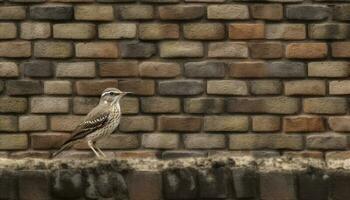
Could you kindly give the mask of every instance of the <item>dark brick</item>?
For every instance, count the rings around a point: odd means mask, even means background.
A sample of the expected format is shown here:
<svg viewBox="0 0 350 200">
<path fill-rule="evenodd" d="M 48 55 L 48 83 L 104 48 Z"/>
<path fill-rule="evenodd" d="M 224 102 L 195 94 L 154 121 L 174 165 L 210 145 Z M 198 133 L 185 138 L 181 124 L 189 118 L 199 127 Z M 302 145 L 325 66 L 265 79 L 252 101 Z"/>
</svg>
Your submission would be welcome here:
<svg viewBox="0 0 350 200">
<path fill-rule="evenodd" d="M 347 140 L 346 136 L 342 135 L 311 135 L 306 138 L 306 147 L 309 149 L 328 150 L 345 150 L 347 147 Z"/>
<path fill-rule="evenodd" d="M 25 76 L 37 78 L 44 77 L 51 77 L 53 74 L 53 63 L 49 61 L 30 61 L 22 64 L 24 71 Z"/>
<path fill-rule="evenodd" d="M 322 20 L 328 18 L 329 14 L 330 14 L 330 10 L 327 6 L 323 5 L 290 5 L 292 6 L 287 6 L 286 11 L 286 16 L 288 19 L 305 20 Z"/>
<path fill-rule="evenodd" d="M 17 116 L 11 115 L 0 115 L 0 132 L 14 132 L 18 131 L 18 120 Z"/>
<path fill-rule="evenodd" d="M 169 169 L 164 171 L 163 174 L 163 181 L 165 198 L 168 199 L 172 200 L 185 199 L 196 199 L 197 195 L 197 175 L 196 171 L 189 168 L 186 168 L 182 169 Z"/>
<path fill-rule="evenodd" d="M 155 45 L 151 43 L 135 42 L 124 42 L 120 44 L 121 57 L 126 58 L 148 58 L 155 54 L 156 53 L 156 49 Z"/>
<path fill-rule="evenodd" d="M 334 8 L 333 18 L 340 21 L 349 21 L 350 19 L 350 5 L 348 4 L 344 4 L 342 5 L 336 5 Z"/>
<path fill-rule="evenodd" d="M 0 98 L 0 113 L 24 113 L 27 109 L 27 100 L 26 98 L 10 97 L 4 97 Z"/>
<path fill-rule="evenodd" d="M 346 173 L 340 173 L 342 172 L 338 173 L 331 174 L 331 179 L 330 196 L 335 200 L 345 200 L 350 199 L 350 191 L 348 185 L 349 187 L 350 181 L 350 174 Z"/>
<path fill-rule="evenodd" d="M 50 196 L 50 188 L 49 190 L 50 183 L 50 179 L 48 171 L 42 170 L 35 170 L 31 171 L 29 170 L 19 171 L 19 179 L 18 183 L 19 199 L 24 200 L 46 200 L 51 199 Z"/>
<path fill-rule="evenodd" d="M 208 153 L 204 151 L 182 151 L 179 150 L 175 151 L 166 151 L 162 152 L 162 159 L 169 159 L 186 158 L 196 158 L 207 157 L 208 155 Z"/>
<path fill-rule="evenodd" d="M 185 20 L 196 19 L 200 18 L 204 15 L 205 11 L 204 7 L 200 5 L 178 5 L 174 6 L 172 5 L 170 6 L 163 6 L 159 7 L 159 14 L 161 19 L 166 20 Z"/>
<path fill-rule="evenodd" d="M 162 199 L 162 177 L 160 173 L 159 172 L 147 171 L 134 171 L 136 172 L 129 173 L 127 177 L 126 177 L 129 193 L 129 198 L 133 200 L 138 200 L 153 199 L 155 200 Z"/>
<path fill-rule="evenodd" d="M 162 95 L 195 95 L 203 93 L 204 89 L 203 86 L 203 82 L 198 80 L 174 80 L 172 81 L 161 81 L 159 84 L 159 93 Z"/>
<path fill-rule="evenodd" d="M 259 42 L 257 43 L 253 43 L 249 45 L 250 51 L 252 58 L 261 58 L 268 59 L 281 58 L 283 55 L 283 45 L 279 42 Z"/>
<path fill-rule="evenodd" d="M 230 189 L 230 184 L 231 174 L 230 170 L 226 168 L 221 167 L 219 168 L 215 168 L 203 171 L 199 173 L 198 179 L 200 191 L 199 194 L 201 198 L 209 198 L 215 199 L 217 198 L 224 199 L 229 197 Z"/>
<path fill-rule="evenodd" d="M 7 83 L 6 88 L 7 86 L 7 94 L 15 96 L 16 95 L 29 95 L 42 94 L 42 87 L 40 82 L 39 81 L 25 80 L 8 80 Z"/>
<path fill-rule="evenodd" d="M 235 169 L 232 171 L 233 181 L 234 190 L 237 198 L 252 198 L 256 197 L 257 193 L 258 183 L 256 182 L 257 178 L 257 177 L 254 171 L 250 170 L 242 169 Z"/>
<path fill-rule="evenodd" d="M 186 99 L 184 103 L 184 111 L 187 113 L 206 114 L 210 114 L 221 113 L 224 111 L 224 102 L 222 99 L 214 98 L 192 98 L 190 99 Z"/>
<path fill-rule="evenodd" d="M 119 200 L 124 200 L 128 199 L 128 194 L 126 182 L 121 174 L 114 172 L 101 172 L 103 173 L 99 173 L 97 178 L 96 185 L 95 185 L 101 197 L 106 198 L 113 198 Z"/>
<path fill-rule="evenodd" d="M 279 199 L 290 200 L 297 200 L 295 184 L 295 178 L 293 174 L 278 172 L 270 172 L 268 173 L 264 173 L 260 175 L 260 195 L 261 199 L 268 200 L 275 200 Z"/>
<path fill-rule="evenodd" d="M 329 180 L 326 175 L 313 173 L 301 173 L 303 174 L 299 174 L 298 178 L 299 198 L 301 200 L 308 200 L 312 199 L 323 200 L 327 200 L 328 198 L 328 194 Z"/>
<path fill-rule="evenodd" d="M 0 81 L 0 94 L 1 94 L 5 87 L 5 82 L 4 81 Z"/>
<path fill-rule="evenodd" d="M 42 5 L 38 6 L 34 6 L 30 7 L 30 17 L 31 19 L 40 20 L 71 20 L 73 17 L 73 7 L 68 5 Z"/>
<path fill-rule="evenodd" d="M 163 131 L 185 132 L 197 132 L 201 129 L 202 123 L 202 119 L 198 117 L 178 116 L 162 116 L 160 117 L 159 118 L 159 129 Z"/>
<path fill-rule="evenodd" d="M 313 24 L 309 25 L 309 37 L 313 39 L 346 39 L 350 37 L 350 26 L 349 24 L 341 23 L 326 23 L 322 24 Z"/>
<path fill-rule="evenodd" d="M 7 170 L 1 170 L 0 173 L 0 199 L 4 199 L 13 200 L 18 199 L 17 192 L 17 176 L 16 172 Z"/>
<path fill-rule="evenodd" d="M 53 196 L 64 199 L 74 199 L 79 198 L 81 197 L 83 193 L 82 176 L 79 170 L 68 170 L 62 169 L 64 170 L 58 170 L 54 172 L 53 171 L 52 178 L 52 188 L 51 186 Z"/>
<path fill-rule="evenodd" d="M 185 63 L 184 67 L 185 71 L 185 76 L 189 77 L 200 78 L 220 78 L 225 76 L 225 64 L 222 62 L 203 61 L 201 62 L 193 62 Z"/>
<path fill-rule="evenodd" d="M 147 96 L 154 95 L 155 91 L 155 82 L 152 80 L 123 80 L 119 81 L 119 90 L 120 88 L 123 92 L 124 91 L 132 92 L 137 95 L 142 95 Z"/>
</svg>

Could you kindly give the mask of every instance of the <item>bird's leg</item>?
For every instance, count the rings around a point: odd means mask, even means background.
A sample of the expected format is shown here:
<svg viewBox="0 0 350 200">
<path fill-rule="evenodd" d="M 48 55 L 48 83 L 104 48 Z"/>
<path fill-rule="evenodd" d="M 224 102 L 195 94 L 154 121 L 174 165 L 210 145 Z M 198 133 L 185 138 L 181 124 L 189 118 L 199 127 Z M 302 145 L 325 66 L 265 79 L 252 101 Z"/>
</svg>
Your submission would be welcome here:
<svg viewBox="0 0 350 200">
<path fill-rule="evenodd" d="M 102 156 L 106 158 L 106 156 L 102 150 L 95 144 L 97 143 L 94 143 L 95 147 Z"/>
<path fill-rule="evenodd" d="M 92 149 L 96 156 L 99 158 L 101 157 L 99 154 L 99 152 L 98 154 L 94 147 L 93 141 L 89 140 L 88 142 L 88 146 Z"/>
</svg>

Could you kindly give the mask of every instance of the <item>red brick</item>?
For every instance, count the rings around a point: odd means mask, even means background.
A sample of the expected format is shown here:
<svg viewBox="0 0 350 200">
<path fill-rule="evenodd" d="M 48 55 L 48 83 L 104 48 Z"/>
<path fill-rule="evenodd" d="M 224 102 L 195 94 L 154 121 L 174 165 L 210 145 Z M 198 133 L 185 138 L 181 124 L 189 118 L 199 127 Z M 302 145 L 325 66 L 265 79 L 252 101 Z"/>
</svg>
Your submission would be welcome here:
<svg viewBox="0 0 350 200">
<path fill-rule="evenodd" d="M 141 95 L 146 96 L 154 95 L 155 91 L 155 82 L 152 80 L 122 80 L 120 81 L 119 82 L 119 89 L 121 89 L 123 91 L 132 92 L 137 95 Z"/>
<path fill-rule="evenodd" d="M 283 55 L 283 47 L 282 43 L 278 42 L 259 42 L 255 43 L 251 43 L 249 46 L 250 52 L 252 58 L 257 58 L 270 59 L 281 58 Z"/>
<path fill-rule="evenodd" d="M 286 58 L 303 59 L 311 59 L 324 58 L 327 56 L 328 52 L 328 48 L 326 43 L 291 43 L 287 45 L 286 50 Z"/>
<path fill-rule="evenodd" d="M 138 63 L 133 61 L 121 61 L 119 62 L 103 62 L 99 63 L 99 72 L 101 77 L 133 77 L 138 76 Z"/>
<path fill-rule="evenodd" d="M 349 52 L 350 46 L 350 42 L 335 42 L 331 44 L 332 54 L 333 57 L 346 58 L 350 57 L 350 50 Z"/>
<path fill-rule="evenodd" d="M 325 128 L 324 121 L 321 117 L 315 116 L 295 116 L 291 117 L 286 117 L 282 120 L 284 120 L 284 131 L 287 132 L 321 132 L 325 131 Z"/>
<path fill-rule="evenodd" d="M 232 39 L 263 39 L 265 35 L 265 30 L 264 32 L 265 27 L 264 24 L 260 23 L 252 24 L 254 23 L 237 23 L 233 24 L 230 24 L 229 27 L 229 38 Z"/>
</svg>

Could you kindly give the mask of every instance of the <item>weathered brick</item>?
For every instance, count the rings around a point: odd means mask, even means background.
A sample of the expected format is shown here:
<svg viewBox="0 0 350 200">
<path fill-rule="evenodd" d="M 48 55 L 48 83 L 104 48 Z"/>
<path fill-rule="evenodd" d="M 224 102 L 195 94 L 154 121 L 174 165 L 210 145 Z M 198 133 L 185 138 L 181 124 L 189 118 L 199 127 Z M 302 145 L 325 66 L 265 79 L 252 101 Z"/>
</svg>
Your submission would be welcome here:
<svg viewBox="0 0 350 200">
<path fill-rule="evenodd" d="M 255 132 L 272 132 L 279 131 L 281 126 L 281 122 L 280 117 L 276 116 L 261 115 L 259 116 L 253 116 L 252 119 L 252 130 Z"/>
<path fill-rule="evenodd" d="M 129 195 L 130 199 L 136 200 L 151 199 L 162 199 L 162 177 L 160 172 L 152 171 L 136 171 L 131 173 L 126 177 L 127 185 L 128 185 Z"/>
<path fill-rule="evenodd" d="M 19 75 L 18 65 L 16 63 L 12 62 L 0 62 L 0 77 L 18 77 Z"/>
<path fill-rule="evenodd" d="M 47 94 L 52 95 L 61 94 L 65 95 L 69 94 L 72 94 L 72 84 L 70 81 L 60 80 L 56 80 L 51 81 L 44 81 L 44 93 Z"/>
<path fill-rule="evenodd" d="M 110 5 L 77 5 L 79 6 L 75 6 L 75 12 L 74 10 L 75 15 L 75 19 L 78 20 L 105 21 L 112 21 L 114 18 L 114 11 L 112 6 Z"/>
<path fill-rule="evenodd" d="M 280 81 L 276 80 L 254 80 L 256 81 L 251 81 L 250 85 L 251 87 L 251 93 L 257 95 L 276 94 L 280 94 L 282 90 L 282 84 Z"/>
<path fill-rule="evenodd" d="M 201 18 L 204 14 L 205 12 L 204 7 L 200 5 L 175 5 L 177 6 L 170 5 L 172 6 L 160 6 L 158 10 L 159 12 L 160 19 L 165 20 L 188 20 Z"/>
<path fill-rule="evenodd" d="M 43 131 L 47 130 L 47 117 L 43 115 L 25 115 L 19 117 L 19 131 Z"/>
<path fill-rule="evenodd" d="M 152 6 L 150 5 L 127 5 L 119 7 L 120 16 L 122 19 L 131 20 L 146 20 L 153 19 L 154 17 L 154 10 Z"/>
<path fill-rule="evenodd" d="M 329 84 L 329 94 L 334 95 L 345 95 L 350 94 L 350 81 L 348 80 L 344 80 L 342 81 L 330 81 Z"/>
<path fill-rule="evenodd" d="M 5 87 L 5 82 L 4 81 L 0 81 L 0 94 L 4 91 Z"/>
<path fill-rule="evenodd" d="M 56 72 L 56 76 L 62 78 L 88 78 L 95 77 L 96 72 L 95 71 L 95 63 L 93 62 L 63 62 L 61 63 L 57 63 Z"/>
<path fill-rule="evenodd" d="M 211 81 L 207 81 L 207 93 L 210 94 L 230 95 L 248 95 L 248 86 L 246 82 L 245 81 L 235 80 L 209 80 Z"/>
<path fill-rule="evenodd" d="M 99 38 L 106 39 L 127 39 L 134 38 L 136 37 L 137 29 L 136 24 L 128 23 L 110 23 L 106 24 L 100 24 L 98 27 L 98 32 Z"/>
<path fill-rule="evenodd" d="M 325 23 L 321 24 L 313 24 L 309 25 L 309 31 L 308 29 L 309 35 L 309 37 L 312 39 L 348 39 L 350 36 L 350 25 L 343 23 Z"/>
<path fill-rule="evenodd" d="M 141 110 L 145 113 L 179 113 L 181 109 L 180 103 L 180 99 L 176 98 L 160 97 L 146 97 L 141 99 Z"/>
<path fill-rule="evenodd" d="M 50 157 L 50 153 L 46 151 L 42 151 L 26 150 L 22 150 L 18 151 L 14 151 L 10 153 L 9 157 L 12 159 L 27 159 L 25 158 L 34 159 L 49 159 Z"/>
<path fill-rule="evenodd" d="M 244 116 L 206 116 L 204 119 L 204 130 L 208 132 L 232 131 L 235 132 L 246 132 L 248 129 L 249 124 L 248 123 L 248 117 Z"/>
<path fill-rule="evenodd" d="M 54 38 L 65 39 L 91 39 L 95 37 L 96 33 L 96 28 L 94 24 L 86 23 L 67 23 L 63 24 L 54 24 L 53 27 L 53 36 Z"/>
<path fill-rule="evenodd" d="M 120 131 L 125 132 L 150 132 L 154 131 L 155 127 L 155 121 L 153 117 L 151 116 L 127 116 L 123 117 L 122 117 L 120 122 L 119 129 Z"/>
<path fill-rule="evenodd" d="M 230 180 L 231 178 L 231 172 L 228 168 L 222 167 L 216 167 L 218 168 L 213 168 L 204 170 L 200 170 L 198 174 L 199 196 L 202 199 L 214 199 L 216 198 L 221 199 L 219 198 L 224 199 L 228 197 L 230 192 L 230 188 L 229 187 L 232 180 Z"/>
<path fill-rule="evenodd" d="M 123 80 L 119 81 L 119 89 L 121 89 L 123 91 L 132 92 L 137 95 L 148 96 L 154 95 L 155 91 L 155 82 L 152 80 Z"/>
<path fill-rule="evenodd" d="M 163 171 L 163 188 L 165 199 L 195 199 L 197 195 L 198 187 L 196 181 L 197 183 L 197 173 L 195 170 L 187 168 L 177 168 L 175 169 L 168 169 Z M 179 183 L 177 184 L 173 184 L 174 182 Z"/>
<path fill-rule="evenodd" d="M 13 23 L 0 23 L 0 39 L 11 39 L 16 38 L 17 32 L 17 28 L 15 24 Z"/>
<path fill-rule="evenodd" d="M 319 80 L 300 80 L 296 81 L 288 81 L 284 82 L 284 89 L 285 95 L 325 95 L 326 93 L 326 88 L 325 81 Z"/>
<path fill-rule="evenodd" d="M 0 100 L 0 113 L 24 113 L 27 109 L 27 100 L 26 98 L 8 97 L 1 97 Z"/>
<path fill-rule="evenodd" d="M 76 91 L 78 95 L 93 96 L 100 96 L 105 89 L 111 87 L 117 88 L 118 82 L 115 80 L 99 80 L 87 81 L 83 80 L 81 81 L 77 81 L 76 84 Z"/>
<path fill-rule="evenodd" d="M 29 95 L 42 94 L 42 87 L 40 82 L 39 81 L 29 80 L 8 80 L 6 86 L 7 90 L 7 94 L 11 96 L 22 95 Z"/>
<path fill-rule="evenodd" d="M 177 3 L 180 1 L 178 0 L 141 0 L 141 2 L 150 3 Z"/>
<path fill-rule="evenodd" d="M 32 113 L 68 113 L 69 111 L 69 99 L 64 97 L 33 97 L 30 102 L 31 112 Z"/>
<path fill-rule="evenodd" d="M 0 118 L 0 132 L 14 132 L 18 131 L 18 120 L 17 116 L 7 115 L 1 115 Z"/>
<path fill-rule="evenodd" d="M 140 147 L 140 145 L 138 140 L 137 135 L 133 134 L 112 134 L 112 135 L 97 142 L 97 144 L 100 148 L 104 149 L 113 150 L 119 149 L 117 150 L 124 149 L 135 149 Z M 86 143 L 82 143 L 81 146 L 77 146 L 77 149 L 90 149 Z"/>
<path fill-rule="evenodd" d="M 328 48 L 326 43 L 317 43 L 313 42 L 315 43 L 291 43 L 286 46 L 286 56 L 287 58 L 304 59 L 311 59 L 324 58 L 327 56 L 328 52 Z"/>
<path fill-rule="evenodd" d="M 345 58 L 350 57 L 350 54 L 348 50 L 350 47 L 350 42 L 335 42 L 331 44 L 331 49 L 333 58 L 334 57 Z"/>
<path fill-rule="evenodd" d="M 145 61 L 145 62 L 140 63 L 139 66 L 140 76 L 142 77 L 165 78 L 169 78 L 178 76 L 181 72 L 180 69 L 180 65 L 176 63 L 164 62 Z"/>
<path fill-rule="evenodd" d="M 271 173 L 262 173 L 260 176 L 260 190 L 261 194 L 260 194 L 262 199 L 270 200 L 282 198 L 281 199 L 297 200 L 298 199 L 296 190 L 297 191 L 294 174 L 290 173 L 273 172 Z"/>
<path fill-rule="evenodd" d="M 303 137 L 300 135 L 294 135 L 274 134 L 238 134 L 234 135 L 230 135 L 229 138 L 229 148 L 232 150 L 240 150 L 244 149 L 248 150 L 257 149 L 280 149 L 299 150 L 303 149 Z"/>
<path fill-rule="evenodd" d="M 157 133 L 151 133 L 153 134 L 143 134 L 142 137 L 142 145 L 144 148 L 159 149 L 174 149 L 178 148 L 179 144 L 179 139 L 180 139 L 178 134 Z"/>
<path fill-rule="evenodd" d="M 138 34 L 140 39 L 145 40 L 154 40 L 171 39 L 175 39 L 179 38 L 180 33 L 179 32 L 179 25 L 175 24 L 164 24 L 150 23 L 146 23 L 144 24 L 140 24 Z"/>
<path fill-rule="evenodd" d="M 0 137 L 0 150 L 23 150 L 27 149 L 28 145 L 28 139 L 27 134 L 21 134 L 15 133 L 17 134 L 1 134 Z"/>
<path fill-rule="evenodd" d="M 155 44 L 142 42 L 137 42 L 133 41 L 131 42 L 124 42 L 120 43 L 121 54 L 120 52 L 121 57 L 126 58 L 149 58 L 153 56 L 156 52 L 157 50 Z"/>
<path fill-rule="evenodd" d="M 202 57 L 204 54 L 204 48 L 202 43 L 198 42 L 194 42 L 174 41 L 166 41 L 159 44 L 160 57 L 165 58 L 189 57 Z"/>
<path fill-rule="evenodd" d="M 317 116 L 306 116 L 300 115 L 302 116 L 297 116 L 285 117 L 283 118 L 284 130 L 286 132 L 321 132 L 325 131 L 325 128 L 324 121 L 321 117 Z"/>
<path fill-rule="evenodd" d="M 42 22 L 25 22 L 20 24 L 20 30 L 21 28 L 20 37 L 23 39 L 29 39 L 27 40 L 36 39 L 43 39 L 48 38 L 51 36 L 51 32 L 50 23 Z"/>
<path fill-rule="evenodd" d="M 24 6 L 1 6 L 0 9 L 0 19 L 3 20 L 21 20 L 26 18 L 26 11 Z"/>
<path fill-rule="evenodd" d="M 278 42 L 255 42 L 257 43 L 252 43 L 249 45 L 251 57 L 254 58 L 273 59 L 277 58 L 281 58 L 283 55 L 283 47 L 282 43 Z"/>
<path fill-rule="evenodd" d="M 339 116 L 337 117 L 329 117 L 328 119 L 328 123 L 331 130 L 338 132 L 350 132 L 350 117 L 348 116 Z"/>
<path fill-rule="evenodd" d="M 211 114 L 222 113 L 224 110 L 224 102 L 222 99 L 216 98 L 193 98 L 189 99 L 185 99 L 184 104 L 184 110 L 186 113 L 205 114 Z"/>
<path fill-rule="evenodd" d="M 233 172 L 232 173 L 234 190 L 237 198 L 253 198 L 257 196 L 257 184 L 258 186 L 257 179 L 257 175 L 255 171 L 248 169 L 235 169 L 231 171 Z"/>
<path fill-rule="evenodd" d="M 309 4 L 311 5 L 293 5 L 287 6 L 286 11 L 286 16 L 288 19 L 303 20 L 322 20 L 328 18 L 328 17 L 330 13 L 330 9 L 325 5 Z"/>
<path fill-rule="evenodd" d="M 203 82 L 198 80 L 174 80 L 172 81 L 160 81 L 158 86 L 159 94 L 162 95 L 195 95 L 203 93 L 204 88 L 203 87 Z"/>
<path fill-rule="evenodd" d="M 73 131 L 82 120 L 82 116 L 74 115 L 56 115 L 50 117 L 50 130 L 55 131 L 69 131 L 69 132 Z"/>
<path fill-rule="evenodd" d="M 321 173 L 301 173 L 298 178 L 299 192 L 299 199 L 302 200 L 306 200 L 315 198 L 316 199 L 323 200 L 327 200 L 329 195 L 328 186 L 329 188 L 329 179 L 325 178 L 326 176 L 325 174 Z"/>
<path fill-rule="evenodd" d="M 229 38 L 232 39 L 263 39 L 265 36 L 265 25 L 262 23 L 235 23 L 229 25 Z"/>
<path fill-rule="evenodd" d="M 76 114 L 86 114 L 96 106 L 97 106 L 99 102 L 99 98 L 95 97 L 75 97 L 73 100 L 73 113 Z"/>
<path fill-rule="evenodd" d="M 186 134 L 184 137 L 184 144 L 186 149 L 221 149 L 225 148 L 226 144 L 226 139 L 224 134 Z"/>
<path fill-rule="evenodd" d="M 170 159 L 187 158 L 201 158 L 209 156 L 207 152 L 200 151 L 196 151 L 190 150 L 192 151 L 178 150 L 174 150 L 170 151 L 166 151 L 162 152 L 162 154 L 161 158 L 164 159 Z"/>
<path fill-rule="evenodd" d="M 17 174 L 15 171 L 6 169 L 2 169 L 0 173 L 3 178 L 0 180 L 1 188 L 0 198 L 5 199 L 14 199 L 18 198 L 17 193 L 17 187 L 18 183 Z"/>
<path fill-rule="evenodd" d="M 123 114 L 137 114 L 139 111 L 139 100 L 138 98 L 130 97 L 123 97 L 120 103 L 121 103 L 121 110 Z"/>
<path fill-rule="evenodd" d="M 33 60 L 31 61 L 22 63 L 21 66 L 23 66 L 24 71 L 24 75 L 30 77 L 38 78 L 45 77 L 51 77 L 53 74 L 53 63 L 49 61 L 37 60 Z"/>
<path fill-rule="evenodd" d="M 275 39 L 294 40 L 301 40 L 306 38 L 306 29 L 304 24 L 290 24 L 283 23 L 279 24 L 269 24 L 265 25 L 266 37 L 268 39 Z"/>
<path fill-rule="evenodd" d="M 342 98 L 332 97 L 325 97 L 323 98 L 308 98 L 304 99 L 303 104 L 303 108 L 305 113 L 320 114 L 343 114 L 347 112 L 347 104 L 346 99 Z"/>
<path fill-rule="evenodd" d="M 283 6 L 280 4 L 253 4 L 251 7 L 251 14 L 254 19 L 273 20 L 273 21 L 277 20 L 281 20 L 283 17 Z"/>
<path fill-rule="evenodd" d="M 65 133 L 59 133 L 51 132 L 49 133 L 37 133 L 31 134 L 31 147 L 36 150 L 43 150 L 59 148 L 70 136 L 69 134 Z"/>
<path fill-rule="evenodd" d="M 31 19 L 40 20 L 69 20 L 73 19 L 73 6 L 69 5 L 49 4 L 47 5 L 41 5 L 31 6 L 29 12 L 30 10 L 29 14 Z"/>
<path fill-rule="evenodd" d="M 159 122 L 159 129 L 162 131 L 181 132 L 199 132 L 201 128 L 202 124 L 202 120 L 200 117 L 184 116 L 161 116 L 158 118 Z"/>
<path fill-rule="evenodd" d="M 50 179 L 49 172 L 45 170 L 23 170 L 19 172 L 18 179 L 18 183 L 19 199 L 27 200 L 32 199 L 49 199 L 50 197 Z"/>
<path fill-rule="evenodd" d="M 222 58 L 228 57 L 239 58 L 247 58 L 248 56 L 248 48 L 246 43 L 242 42 L 211 42 L 213 43 L 209 43 L 208 51 L 208 55 L 209 57 Z"/>
<path fill-rule="evenodd" d="M 6 42 L 0 42 L 0 56 L 3 57 L 15 58 L 19 57 L 30 57 L 32 54 L 31 50 L 31 46 L 30 42 L 26 41 L 10 41 Z"/>
<path fill-rule="evenodd" d="M 334 9 L 333 10 L 333 18 L 340 21 L 349 21 L 350 19 L 350 5 L 348 4 L 342 4 L 338 5 L 335 5 Z"/>
<path fill-rule="evenodd" d="M 101 77 L 133 77 L 138 76 L 138 63 L 133 61 L 121 61 L 119 62 L 103 62 L 99 63 L 99 73 Z"/>
<path fill-rule="evenodd" d="M 89 42 L 87 43 L 79 43 L 75 44 L 75 47 L 76 57 L 85 58 L 117 58 L 119 53 L 119 51 L 116 43 L 114 42 Z"/>
<path fill-rule="evenodd" d="M 186 39 L 201 40 L 217 40 L 224 39 L 225 35 L 225 27 L 223 24 L 219 23 L 188 23 L 190 24 L 185 24 L 183 27 L 184 36 Z"/>
<path fill-rule="evenodd" d="M 207 8 L 207 15 L 208 19 L 223 19 L 227 20 L 238 19 L 248 19 L 249 17 L 249 10 L 247 6 L 245 5 L 231 4 L 228 4 L 224 5 L 209 5 Z"/>
<path fill-rule="evenodd" d="M 227 108 L 226 108 L 228 112 L 237 113 L 261 113 L 282 114 L 293 114 L 298 112 L 299 110 L 300 103 L 297 98 L 285 97 L 261 97 L 259 98 L 232 98 L 227 100 Z"/>
<path fill-rule="evenodd" d="M 347 148 L 347 140 L 346 136 L 342 135 L 336 135 L 328 134 L 326 135 L 313 135 L 307 136 L 306 141 L 306 147 L 309 149 L 321 149 L 328 150 L 335 149 L 342 150 Z"/>
<path fill-rule="evenodd" d="M 189 62 L 185 63 L 184 68 L 184 72 L 186 77 L 203 78 L 221 78 L 225 76 L 225 63 L 221 62 L 211 61 L 203 61 L 199 62 Z"/>
<path fill-rule="evenodd" d="M 34 43 L 34 56 L 40 58 L 67 58 L 73 56 L 73 47 L 71 43 L 67 42 L 46 41 L 39 41 Z"/>
<path fill-rule="evenodd" d="M 313 77 L 346 77 L 350 74 L 349 67 L 350 66 L 348 62 L 336 61 L 323 61 L 321 62 L 312 62 L 308 63 L 308 76 Z"/>
</svg>

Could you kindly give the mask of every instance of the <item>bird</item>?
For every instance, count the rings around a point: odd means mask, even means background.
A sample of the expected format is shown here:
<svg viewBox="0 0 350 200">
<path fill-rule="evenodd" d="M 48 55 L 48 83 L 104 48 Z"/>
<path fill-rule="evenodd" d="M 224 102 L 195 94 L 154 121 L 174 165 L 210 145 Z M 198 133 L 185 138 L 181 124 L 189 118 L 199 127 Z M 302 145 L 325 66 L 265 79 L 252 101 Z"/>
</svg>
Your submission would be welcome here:
<svg viewBox="0 0 350 200">
<path fill-rule="evenodd" d="M 53 158 L 60 154 L 64 150 L 68 149 L 77 143 L 85 140 L 90 148 L 98 158 L 105 157 L 106 156 L 99 147 L 96 146 L 96 142 L 102 138 L 109 136 L 118 127 L 121 117 L 121 113 L 120 100 L 127 94 L 132 92 L 123 92 L 116 88 L 106 88 L 102 93 L 100 99 L 99 104 L 89 112 L 79 125 L 75 128 L 70 137 L 61 145 L 57 151 L 52 154 Z"/>
</svg>

